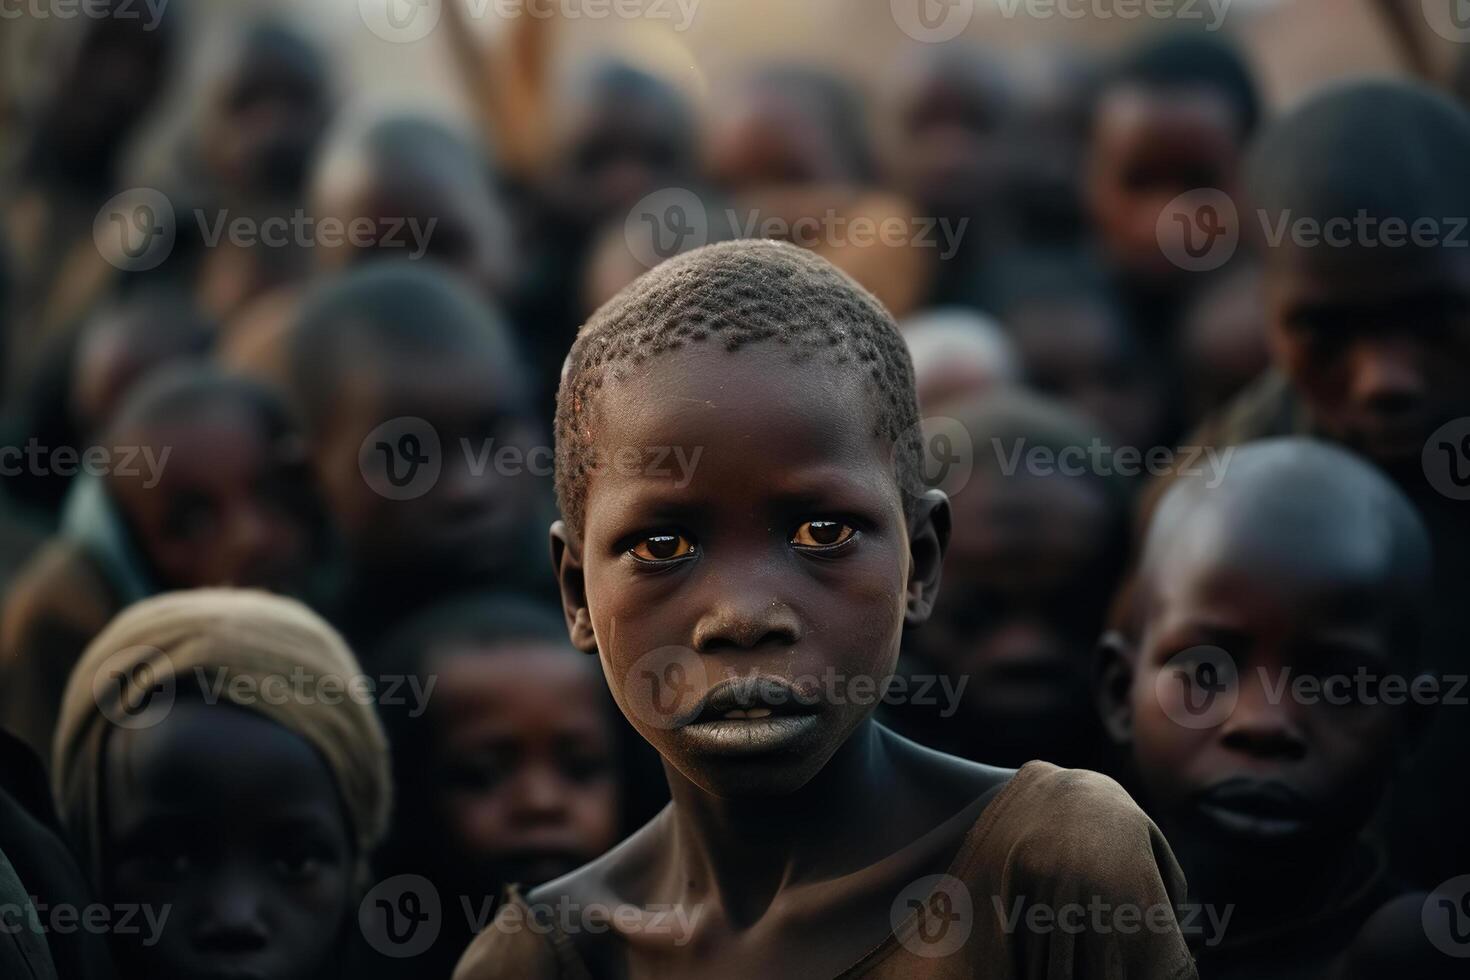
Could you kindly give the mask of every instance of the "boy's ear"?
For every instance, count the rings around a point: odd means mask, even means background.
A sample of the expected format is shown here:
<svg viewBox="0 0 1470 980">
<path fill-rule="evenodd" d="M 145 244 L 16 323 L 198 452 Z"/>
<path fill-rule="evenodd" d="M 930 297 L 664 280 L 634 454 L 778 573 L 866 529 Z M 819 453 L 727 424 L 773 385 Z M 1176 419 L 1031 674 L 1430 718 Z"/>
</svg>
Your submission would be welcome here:
<svg viewBox="0 0 1470 980">
<path fill-rule="evenodd" d="M 1134 652 L 1131 642 L 1118 630 L 1108 630 L 1100 638 L 1094 650 L 1092 677 L 1094 700 L 1105 731 L 1117 745 L 1125 745 L 1131 741 L 1133 720 L 1132 715 L 1131 694 L 1134 678 Z"/>
<path fill-rule="evenodd" d="M 585 583 L 580 552 L 581 543 L 569 530 L 564 521 L 558 520 L 551 525 L 550 536 L 552 565 L 560 590 L 564 612 L 572 644 L 583 653 L 597 654 L 597 645 L 586 600 Z"/>
<path fill-rule="evenodd" d="M 929 618 L 939 591 L 944 554 L 948 548 L 951 526 L 951 511 L 948 498 L 940 489 L 929 489 L 918 499 L 909 530 L 911 566 L 907 587 L 905 627 L 919 626 Z"/>
</svg>

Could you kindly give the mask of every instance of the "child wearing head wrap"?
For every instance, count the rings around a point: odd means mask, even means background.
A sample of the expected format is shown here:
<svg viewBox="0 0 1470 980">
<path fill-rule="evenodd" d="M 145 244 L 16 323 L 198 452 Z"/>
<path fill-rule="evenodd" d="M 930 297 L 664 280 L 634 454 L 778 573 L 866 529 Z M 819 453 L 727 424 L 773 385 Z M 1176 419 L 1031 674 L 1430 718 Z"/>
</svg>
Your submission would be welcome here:
<svg viewBox="0 0 1470 980">
<path fill-rule="evenodd" d="M 123 974 L 173 978 L 231 975 L 308 979 L 335 976 L 366 880 L 368 859 L 387 827 L 391 789 L 386 741 L 359 665 L 338 634 L 298 602 L 251 591 L 221 589 L 169 593 L 126 608 L 91 644 L 69 680 L 54 746 L 53 781 L 60 809 L 87 868 L 110 907 L 136 906 L 144 910 L 138 932 L 116 935 Z"/>
</svg>

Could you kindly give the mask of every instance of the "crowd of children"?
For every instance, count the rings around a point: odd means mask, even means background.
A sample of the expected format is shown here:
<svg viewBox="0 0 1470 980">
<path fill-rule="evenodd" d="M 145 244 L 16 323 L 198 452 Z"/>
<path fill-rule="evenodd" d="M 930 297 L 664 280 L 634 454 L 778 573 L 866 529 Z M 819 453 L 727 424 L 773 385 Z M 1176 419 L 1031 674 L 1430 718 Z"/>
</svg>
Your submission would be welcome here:
<svg viewBox="0 0 1470 980">
<path fill-rule="evenodd" d="M 160 217 L 149 207 L 108 215 L 131 186 L 128 151 L 183 78 L 189 10 L 123 18 L 124 0 L 98 0 L 102 15 L 40 25 L 47 66 L 0 116 L 0 977 L 42 980 L 234 980 L 732 977 L 1299 980 L 1455 976 L 1470 956 L 1470 788 L 1470 629 L 1457 611 L 1470 586 L 1470 126 L 1462 80 L 1346 79 L 1282 106 L 1265 97 L 1242 42 L 1177 25 L 1098 51 L 923 44 L 864 79 L 794 61 L 755 64 L 703 98 L 628 53 L 556 70 L 556 20 L 525 17 L 488 43 L 446 1 L 444 29 L 470 82 L 471 126 L 419 111 L 353 112 L 324 42 L 274 19 L 239 28 L 152 193 L 171 203 L 170 248 L 143 269 L 132 245 Z M 194 215 L 264 226 L 306 215 L 352 233 L 271 246 Z"/>
</svg>

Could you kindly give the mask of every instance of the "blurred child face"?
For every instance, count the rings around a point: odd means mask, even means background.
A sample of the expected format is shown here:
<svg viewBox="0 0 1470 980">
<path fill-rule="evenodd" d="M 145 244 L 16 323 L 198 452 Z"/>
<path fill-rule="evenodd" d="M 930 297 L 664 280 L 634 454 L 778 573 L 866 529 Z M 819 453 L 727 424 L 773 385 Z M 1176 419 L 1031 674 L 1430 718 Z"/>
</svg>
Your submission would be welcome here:
<svg viewBox="0 0 1470 980">
<path fill-rule="evenodd" d="M 843 152 L 829 137 L 822 121 L 811 117 L 796 100 L 784 97 L 778 89 L 757 88 L 745 94 L 744 102 L 717 117 L 710 139 L 709 168 L 712 177 L 724 186 L 737 189 L 790 184 L 815 184 L 839 182 L 850 176 L 854 162 L 843 159 Z"/>
<path fill-rule="evenodd" d="M 1348 248 L 1300 248 L 1288 242 L 1268 250 L 1267 299 L 1272 343 L 1277 360 L 1311 409 L 1314 421 L 1331 437 L 1351 446 L 1391 470 L 1417 469 L 1426 439 L 1444 422 L 1470 412 L 1470 266 L 1444 249 L 1426 253 L 1421 250 Z"/>
<path fill-rule="evenodd" d="M 1063 401 L 1108 427 L 1125 446 L 1150 447 L 1160 436 L 1165 408 L 1163 396 L 1149 368 L 1128 345 L 1114 312 L 1083 299 L 1052 302 L 1033 302 L 1012 312 L 1008 319 L 1021 354 L 1023 369 L 1032 388 Z"/>
<path fill-rule="evenodd" d="M 584 97 L 582 105 L 572 107 L 550 192 L 567 218 L 590 227 L 611 219 L 622 220 L 640 199 L 658 189 L 685 185 L 691 179 L 694 135 L 673 92 L 647 92 L 640 95 L 622 91 L 620 99 Z"/>
<path fill-rule="evenodd" d="M 194 417 L 158 424 L 136 434 L 135 445 L 147 447 L 158 461 L 159 482 L 151 487 L 153 474 L 140 456 L 130 464 L 138 476 L 113 474 L 108 485 L 138 543 L 166 589 L 229 585 L 287 590 L 299 584 L 310 559 L 311 537 L 305 503 L 305 472 L 284 454 L 291 450 L 268 440 L 260 418 L 243 406 L 220 405 L 201 410 Z M 120 467 L 125 457 L 115 452 Z"/>
<path fill-rule="evenodd" d="M 330 514 L 338 523 L 354 560 L 374 568 L 450 576 L 502 571 L 521 562 L 527 521 L 536 516 L 550 462 L 549 454 L 536 455 L 534 428 L 507 392 L 522 389 L 476 356 L 473 363 L 412 357 L 396 363 L 387 377 L 382 366 L 367 366 L 346 379 L 337 414 L 316 452 L 315 462 Z M 364 476 L 360 456 L 365 440 L 379 425 L 404 417 L 420 418 L 431 425 L 439 440 L 440 476 L 420 496 L 393 500 L 377 492 Z"/>
<path fill-rule="evenodd" d="M 1150 577 L 1151 592 L 1131 689 L 1133 755 L 1146 790 L 1180 855 L 1221 868 L 1241 859 L 1258 868 L 1265 848 L 1289 857 L 1331 853 L 1354 838 L 1380 799 L 1402 750 L 1407 708 L 1386 706 L 1384 699 L 1298 696 L 1287 682 L 1354 676 L 1360 669 L 1377 678 L 1405 671 L 1406 656 L 1396 644 L 1395 617 L 1407 612 L 1402 602 L 1388 599 L 1393 586 L 1379 558 L 1347 541 L 1306 548 L 1285 529 L 1238 529 L 1230 543 L 1207 550 L 1181 546 L 1162 558 Z M 1221 701 L 1219 718 L 1188 684 L 1208 682 Z M 1230 679 L 1201 647 L 1222 649 L 1233 662 L 1236 681 Z M 1180 725 L 1190 696 L 1205 727 Z M 1214 682 L 1204 671 L 1213 663 Z"/>
<path fill-rule="evenodd" d="M 894 672 L 913 562 L 910 537 L 889 446 L 873 436 L 872 394 L 860 370 L 831 370 L 811 361 L 794 365 L 787 347 L 762 343 L 730 354 L 712 343 L 669 352 L 601 391 L 595 441 L 600 460 L 668 446 L 698 460 L 687 477 L 672 481 L 664 470 L 631 464 L 603 467 L 589 475 L 581 551 L 588 611 L 608 683 L 630 722 L 684 778 L 718 796 L 771 796 L 792 793 L 810 780 L 875 707 L 844 685 L 862 678 L 880 683 Z M 759 679 L 760 693 L 722 701 L 719 686 L 734 678 Z"/>
<path fill-rule="evenodd" d="M 1204 91 L 1194 94 L 1157 93 L 1125 86 L 1104 97 L 1097 109 L 1088 181 L 1092 216 L 1109 259 L 1129 278 L 1141 283 L 1175 283 L 1185 274 L 1165 256 L 1158 238 L 1158 221 L 1171 201 L 1188 192 L 1209 187 L 1233 195 L 1237 184 L 1241 150 L 1234 113 L 1223 98 Z"/>
<path fill-rule="evenodd" d="M 1086 679 L 1088 659 L 1113 582 L 1102 579 L 1108 549 L 1114 542 L 1117 517 L 1100 490 L 1087 479 L 1059 475 L 1031 476 L 1018 471 L 1013 477 L 991 472 L 978 473 L 953 496 L 954 525 L 939 598 L 929 623 L 909 637 L 914 651 L 928 664 L 954 677 L 968 677 L 962 723 L 979 727 L 968 741 L 1011 747 L 1029 760 L 1074 733 L 1076 720 L 1090 718 Z"/>
<path fill-rule="evenodd" d="M 898 186 L 913 199 L 943 217 L 973 216 L 994 205 L 1009 167 L 1004 136 L 1011 110 L 1001 79 L 980 77 L 952 69 L 931 72 L 905 100 L 898 119 L 898 144 L 893 153 Z"/>
<path fill-rule="evenodd" d="M 233 191 L 276 196 L 296 195 L 303 185 L 312 156 L 326 125 L 329 112 L 324 82 L 315 66 L 301 62 L 305 52 L 262 49 L 254 52 L 219 96 L 214 124 L 209 127 L 206 152 L 218 177 Z"/>
<path fill-rule="evenodd" d="M 432 661 L 437 683 L 428 721 L 433 729 L 433 759 L 425 760 L 435 774 L 438 810 L 455 873 L 480 888 L 513 882 L 529 887 L 566 874 L 603 853 L 618 841 L 618 795 L 610 712 L 600 675 L 592 664 L 566 648 L 527 641 L 521 645 L 447 652 Z"/>
<path fill-rule="evenodd" d="M 168 914 L 161 936 L 140 936 L 120 951 L 125 975 L 171 980 L 197 980 L 208 977 L 247 977 L 262 980 L 316 980 L 331 973 L 356 904 L 352 834 L 330 769 L 307 740 L 263 717 L 235 707 L 180 700 L 160 723 L 150 728 L 113 731 L 106 753 L 104 879 L 112 903 L 135 903 Z"/>
</svg>

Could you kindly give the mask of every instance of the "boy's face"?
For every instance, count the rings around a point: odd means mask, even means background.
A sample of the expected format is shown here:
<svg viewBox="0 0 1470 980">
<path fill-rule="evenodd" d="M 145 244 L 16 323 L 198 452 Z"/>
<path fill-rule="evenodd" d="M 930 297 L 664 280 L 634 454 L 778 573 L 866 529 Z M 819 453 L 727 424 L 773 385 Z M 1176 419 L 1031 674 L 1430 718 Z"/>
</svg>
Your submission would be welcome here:
<svg viewBox="0 0 1470 980">
<path fill-rule="evenodd" d="M 372 364 L 344 379 L 340 408 L 313 455 L 330 511 L 345 537 L 352 561 L 375 568 L 418 570 L 442 576 L 476 575 L 512 567 L 524 557 L 526 522 L 534 516 L 546 483 L 541 467 L 549 467 L 549 459 L 534 454 L 535 432 L 508 391 L 520 389 L 497 365 L 485 365 L 484 358 L 414 357 L 402 359 L 388 373 L 381 364 Z M 398 418 L 420 418 L 432 426 L 438 440 L 440 471 L 432 486 L 410 499 L 390 499 L 375 490 L 364 476 L 360 455 L 366 439 L 379 426 Z M 402 468 L 404 458 L 393 454 L 393 465 Z M 390 442 L 389 454 L 399 452 Z"/>
<path fill-rule="evenodd" d="M 1164 254 L 1158 236 L 1158 221 L 1172 200 L 1190 191 L 1211 188 L 1235 196 L 1241 149 L 1234 115 L 1225 99 L 1205 90 L 1194 93 L 1159 93 L 1127 85 L 1104 96 L 1097 109 L 1087 180 L 1092 214 L 1108 256 L 1128 277 L 1141 282 L 1177 281 L 1183 274 Z"/>
<path fill-rule="evenodd" d="M 480 888 L 515 882 L 528 887 L 559 877 L 600 855 L 618 841 L 618 787 L 613 750 L 614 733 L 602 681 L 593 664 L 565 647 L 527 641 L 523 644 L 449 651 L 433 660 L 437 684 L 430 721 L 434 731 L 434 757 L 427 761 L 435 776 L 438 811 L 455 871 Z"/>
<path fill-rule="evenodd" d="M 716 796 L 782 796 L 805 785 L 872 711 L 876 700 L 853 685 L 880 683 L 892 674 L 907 610 L 912 622 L 928 611 L 915 561 L 938 564 L 939 543 L 913 544 L 888 444 L 875 436 L 871 394 L 862 369 L 834 369 L 815 357 L 792 364 L 790 348 L 767 341 L 730 354 L 713 342 L 665 354 L 600 392 L 595 442 L 600 467 L 589 475 L 582 540 L 567 540 L 558 524 L 558 561 L 569 612 L 587 616 L 614 696 L 635 728 L 686 778 Z M 757 680 L 761 691 L 722 701 L 718 686 L 735 678 Z M 580 558 L 586 601 L 568 583 L 568 551 Z M 574 625 L 574 637 L 585 647 L 593 642 Z"/>
<path fill-rule="evenodd" d="M 1267 304 L 1274 356 L 1312 410 L 1313 419 L 1329 437 L 1341 441 L 1389 469 L 1418 468 L 1425 441 L 1442 423 L 1470 413 L 1470 263 L 1450 250 L 1302 247 L 1289 243 L 1267 250 Z"/>
<path fill-rule="evenodd" d="M 237 70 L 220 93 L 208 131 L 209 143 L 205 148 L 218 178 L 225 182 L 229 191 L 276 196 L 294 195 L 301 190 L 313 154 L 325 128 L 330 113 L 324 81 L 311 65 L 302 62 L 300 53 L 262 49 L 254 52 Z"/>
<path fill-rule="evenodd" d="M 1387 705 L 1371 686 L 1359 697 L 1356 676 L 1381 679 L 1403 671 L 1408 655 L 1396 646 L 1395 615 L 1406 612 L 1380 559 L 1348 542 L 1311 547 L 1289 528 L 1228 529 L 1233 541 L 1204 548 L 1181 543 L 1149 573 L 1147 609 L 1131 684 L 1132 750 L 1147 793 L 1181 852 L 1227 862 L 1244 854 L 1258 862 L 1262 847 L 1274 847 L 1287 857 L 1345 846 L 1369 819 L 1403 751 L 1407 708 Z"/>
<path fill-rule="evenodd" d="M 899 143 L 892 151 L 898 186 L 917 201 L 947 217 L 977 216 L 995 205 L 1010 168 L 1008 144 L 1004 137 L 1011 108 L 999 79 L 964 78 L 957 73 L 930 73 L 905 100 L 897 120 Z"/>
<path fill-rule="evenodd" d="M 206 977 L 258 977 L 264 980 L 312 980 L 328 974 L 356 905 L 352 835 L 329 768 L 308 742 L 280 725 L 241 709 L 180 700 L 162 722 L 148 729 L 114 731 L 107 747 L 105 773 L 104 879 L 110 902 L 136 904 L 167 916 L 159 937 L 144 934 L 121 950 L 127 975 L 176 980 Z"/>
<path fill-rule="evenodd" d="M 1075 729 L 1068 721 L 1088 717 L 1086 666 L 1112 583 L 1097 580 L 1116 520 L 1106 499 L 1088 480 L 1055 475 L 1048 477 L 979 473 L 953 497 L 954 529 L 945 563 L 944 584 L 929 623 L 910 638 L 914 652 L 935 668 L 968 679 L 963 720 L 984 727 L 972 735 L 980 744 L 1030 746 L 1025 762 Z"/>
<path fill-rule="evenodd" d="M 136 455 L 130 467 L 135 476 L 120 472 L 130 447 L 120 447 L 114 457 L 120 469 L 110 477 L 109 489 L 164 588 L 187 588 L 228 585 L 289 591 L 302 580 L 311 548 L 305 470 L 283 457 L 283 447 L 268 442 L 260 420 L 243 407 L 215 406 L 191 418 L 154 426 L 137 434 L 135 446 L 147 447 L 158 466 L 149 466 L 150 455 Z"/>
</svg>

